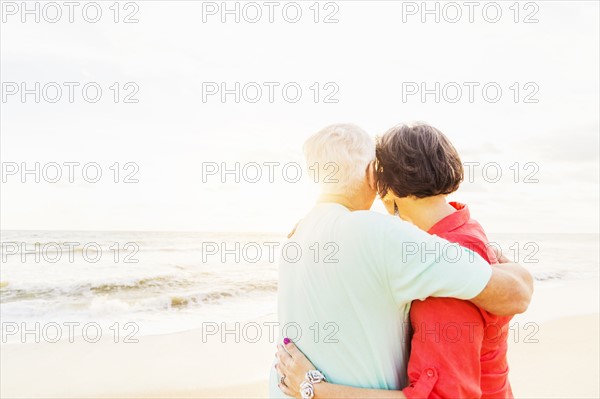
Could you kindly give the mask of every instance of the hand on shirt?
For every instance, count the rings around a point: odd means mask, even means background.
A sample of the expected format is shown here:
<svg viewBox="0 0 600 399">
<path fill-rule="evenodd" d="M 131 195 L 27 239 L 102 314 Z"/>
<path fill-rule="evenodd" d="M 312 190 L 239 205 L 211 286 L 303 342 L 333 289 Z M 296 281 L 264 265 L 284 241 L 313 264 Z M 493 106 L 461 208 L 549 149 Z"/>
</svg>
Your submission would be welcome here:
<svg viewBox="0 0 600 399">
<path fill-rule="evenodd" d="M 304 380 L 307 372 L 316 368 L 298 348 L 291 341 L 284 346 L 279 343 L 276 355 L 278 361 L 275 367 L 280 377 L 285 376 L 284 384 L 278 384 L 283 393 L 292 397 L 301 398 L 299 386 Z"/>
</svg>

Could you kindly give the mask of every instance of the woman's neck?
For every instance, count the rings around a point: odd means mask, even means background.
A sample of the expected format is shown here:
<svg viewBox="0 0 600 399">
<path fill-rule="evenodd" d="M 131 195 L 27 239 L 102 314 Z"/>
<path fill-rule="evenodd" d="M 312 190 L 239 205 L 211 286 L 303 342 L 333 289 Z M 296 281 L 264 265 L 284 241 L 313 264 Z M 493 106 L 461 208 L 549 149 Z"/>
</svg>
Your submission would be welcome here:
<svg viewBox="0 0 600 399">
<path fill-rule="evenodd" d="M 438 195 L 440 196 L 429 197 L 420 199 L 416 198 L 403 198 L 398 201 L 402 201 L 400 213 L 402 217 L 409 219 L 414 224 L 422 230 L 427 231 L 441 220 L 457 210 L 448 203 L 445 195 Z"/>
</svg>

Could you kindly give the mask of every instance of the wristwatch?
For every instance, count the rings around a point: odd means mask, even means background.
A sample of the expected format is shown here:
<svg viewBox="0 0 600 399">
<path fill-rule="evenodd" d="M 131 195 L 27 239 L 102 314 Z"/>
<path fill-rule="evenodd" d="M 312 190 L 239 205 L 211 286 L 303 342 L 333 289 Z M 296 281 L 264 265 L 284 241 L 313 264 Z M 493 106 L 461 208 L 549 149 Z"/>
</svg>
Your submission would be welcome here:
<svg viewBox="0 0 600 399">
<path fill-rule="evenodd" d="M 326 380 L 325 376 L 318 370 L 311 370 L 306 373 L 304 381 L 300 385 L 300 393 L 302 399 L 312 399 L 314 396 L 314 384 L 319 383 Z"/>
</svg>

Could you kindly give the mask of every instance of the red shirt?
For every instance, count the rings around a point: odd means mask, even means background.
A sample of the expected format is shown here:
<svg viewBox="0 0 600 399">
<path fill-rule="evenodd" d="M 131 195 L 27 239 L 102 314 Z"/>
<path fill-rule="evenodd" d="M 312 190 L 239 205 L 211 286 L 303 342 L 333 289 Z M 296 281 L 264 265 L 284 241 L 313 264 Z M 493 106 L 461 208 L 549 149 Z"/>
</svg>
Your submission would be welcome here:
<svg viewBox="0 0 600 399">
<path fill-rule="evenodd" d="M 501 317 L 490 314 L 468 301 L 449 298 L 428 298 L 423 301 L 413 301 L 410 312 L 411 324 L 414 331 L 411 344 L 411 353 L 408 365 L 409 386 L 403 392 L 409 398 L 514 398 L 508 379 L 507 342 L 510 317 Z M 466 205 L 450 202 L 457 211 L 438 222 L 428 232 L 460 245 L 479 254 L 491 264 L 498 264 L 495 252 L 489 247 L 487 238 L 480 224 L 472 219 Z"/>
</svg>

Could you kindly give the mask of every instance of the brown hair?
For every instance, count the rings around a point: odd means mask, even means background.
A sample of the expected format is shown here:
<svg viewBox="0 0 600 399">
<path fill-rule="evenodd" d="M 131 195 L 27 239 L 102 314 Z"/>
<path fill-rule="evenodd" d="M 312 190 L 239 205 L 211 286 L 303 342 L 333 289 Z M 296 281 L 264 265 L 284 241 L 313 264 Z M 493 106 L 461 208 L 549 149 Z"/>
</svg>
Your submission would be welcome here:
<svg viewBox="0 0 600 399">
<path fill-rule="evenodd" d="M 377 182 L 379 194 L 382 198 L 391 190 L 397 197 L 406 197 L 411 196 L 422 198 L 444 194 L 449 194 L 457 190 L 464 177 L 463 167 L 457 151 L 445 135 L 435 128 L 423 123 L 412 125 L 398 125 L 387 131 L 377 142 L 376 150 L 377 162 Z"/>
</svg>

